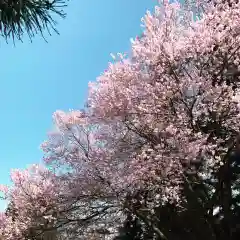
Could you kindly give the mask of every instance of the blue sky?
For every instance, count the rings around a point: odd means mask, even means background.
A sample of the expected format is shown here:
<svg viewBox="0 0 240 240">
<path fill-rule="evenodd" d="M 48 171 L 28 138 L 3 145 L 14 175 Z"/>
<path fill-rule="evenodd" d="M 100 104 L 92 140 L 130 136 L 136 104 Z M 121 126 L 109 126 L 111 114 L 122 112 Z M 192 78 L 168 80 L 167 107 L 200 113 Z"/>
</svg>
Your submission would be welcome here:
<svg viewBox="0 0 240 240">
<path fill-rule="evenodd" d="M 87 94 L 88 81 L 93 81 L 106 67 L 111 59 L 110 53 L 124 52 L 130 49 L 130 38 L 135 36 L 141 32 L 140 20 L 147 10 L 152 10 L 157 1 L 151 0 L 71 0 L 66 10 L 67 18 L 59 21 L 58 28 L 60 35 L 47 36 L 48 44 L 39 36 L 35 37 L 31 44 L 27 37 L 23 43 L 17 42 L 15 48 L 10 42 L 7 46 L 3 39 L 0 43 L 1 60 L 0 103 L 1 116 L 0 121 L 0 130 L 1 134 L 0 141 L 0 160 L 1 164 L 0 173 L 0 183 L 8 184 L 10 168 L 23 168 L 28 164 L 40 162 L 42 155 L 39 145 L 46 138 L 46 134 L 52 125 L 52 113 L 58 109 L 66 110 L 82 108 Z M 5 205 L 0 202 L 0 209 Z"/>
</svg>

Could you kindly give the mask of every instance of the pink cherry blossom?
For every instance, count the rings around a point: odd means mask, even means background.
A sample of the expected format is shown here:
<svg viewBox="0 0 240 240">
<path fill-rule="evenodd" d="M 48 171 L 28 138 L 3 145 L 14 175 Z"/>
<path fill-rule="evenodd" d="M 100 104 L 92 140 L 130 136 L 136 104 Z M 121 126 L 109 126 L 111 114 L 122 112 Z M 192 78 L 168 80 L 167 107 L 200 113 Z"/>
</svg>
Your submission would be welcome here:
<svg viewBox="0 0 240 240">
<path fill-rule="evenodd" d="M 142 36 L 132 41 L 131 50 L 128 55 L 118 53 L 105 71 L 94 82 L 90 82 L 86 111 L 56 111 L 53 115 L 54 129 L 48 134 L 48 138 L 42 145 L 45 166 L 36 165 L 24 170 L 14 170 L 11 175 L 14 187 L 0 188 L 19 214 L 14 221 L 13 215 L 3 214 L 0 219 L 1 234 L 9 239 L 20 239 L 33 227 L 48 220 L 57 228 L 57 223 L 65 221 L 61 231 L 71 229 L 72 239 L 83 229 L 92 230 L 101 225 L 111 228 L 110 220 L 118 225 L 126 207 L 123 203 L 127 196 L 133 196 L 141 190 L 146 191 L 151 201 L 148 206 L 149 210 L 167 202 L 180 206 L 185 201 L 182 190 L 186 172 L 195 170 L 199 176 L 209 176 L 222 165 L 229 148 L 239 134 L 240 125 L 239 102 L 240 50 L 239 46 L 240 36 L 240 3 L 232 3 L 232 8 L 222 1 L 210 2 L 203 0 L 183 3 L 177 2 L 161 1 L 153 13 L 147 12 L 142 21 L 144 27 Z M 92 224 L 80 225 L 79 216 L 94 216 L 93 208 L 108 210 Z M 193 162 L 201 161 L 202 169 L 195 169 Z M 74 211 L 70 207 L 74 204 Z"/>
</svg>

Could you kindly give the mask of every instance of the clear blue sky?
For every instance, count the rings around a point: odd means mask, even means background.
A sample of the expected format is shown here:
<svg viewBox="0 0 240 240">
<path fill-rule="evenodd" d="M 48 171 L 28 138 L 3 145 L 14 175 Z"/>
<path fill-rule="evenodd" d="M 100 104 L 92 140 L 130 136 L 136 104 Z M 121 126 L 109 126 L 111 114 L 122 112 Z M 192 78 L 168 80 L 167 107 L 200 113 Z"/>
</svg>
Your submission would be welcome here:
<svg viewBox="0 0 240 240">
<path fill-rule="evenodd" d="M 1 63 L 0 108 L 1 112 L 0 123 L 0 159 L 1 163 L 0 174 L 0 183 L 9 184 L 9 174 L 11 168 L 23 168 L 29 164 L 39 162 L 42 156 L 39 146 L 46 137 L 46 133 L 52 127 L 52 113 L 58 109 L 66 110 L 83 107 L 87 92 L 88 82 L 93 81 L 104 70 L 111 59 L 110 53 L 124 52 L 129 50 L 131 37 L 134 37 L 141 32 L 140 20 L 147 10 L 152 10 L 157 1 L 153 0 L 71 0 L 66 10 L 67 18 L 59 21 L 58 29 L 60 34 L 47 37 L 48 44 L 39 36 L 35 37 L 32 44 L 26 37 L 23 43 L 17 42 L 15 48 L 11 43 L 7 45 L 2 39 L 0 43 Z M 0 209 L 4 205 L 0 203 Z"/>
</svg>

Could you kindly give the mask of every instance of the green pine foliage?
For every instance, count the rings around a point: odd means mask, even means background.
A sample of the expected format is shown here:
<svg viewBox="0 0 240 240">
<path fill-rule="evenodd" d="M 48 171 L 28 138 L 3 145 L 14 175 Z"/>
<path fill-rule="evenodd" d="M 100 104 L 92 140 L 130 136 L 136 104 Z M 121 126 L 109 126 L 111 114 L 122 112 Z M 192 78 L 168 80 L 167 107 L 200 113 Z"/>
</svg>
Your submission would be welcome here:
<svg viewBox="0 0 240 240">
<path fill-rule="evenodd" d="M 14 41 L 15 39 L 22 40 L 23 35 L 26 33 L 31 40 L 36 34 L 41 34 L 44 38 L 44 33 L 45 29 L 50 35 L 52 30 L 58 33 L 56 27 L 56 17 L 64 18 L 65 16 L 63 9 L 66 5 L 67 0 L 0 0 L 0 33 L 6 40 L 11 39 Z"/>
</svg>

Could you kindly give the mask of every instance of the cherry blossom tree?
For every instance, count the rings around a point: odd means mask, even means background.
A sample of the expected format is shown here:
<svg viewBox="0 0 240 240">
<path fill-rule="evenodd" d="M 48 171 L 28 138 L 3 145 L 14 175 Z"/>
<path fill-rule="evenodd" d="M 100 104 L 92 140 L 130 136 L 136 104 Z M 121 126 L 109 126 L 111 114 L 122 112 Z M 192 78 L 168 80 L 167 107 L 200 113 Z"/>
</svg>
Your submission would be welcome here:
<svg viewBox="0 0 240 240">
<path fill-rule="evenodd" d="M 39 231 L 40 222 L 35 219 L 45 219 L 48 215 L 52 220 L 50 228 L 57 229 L 65 239 L 88 239 L 108 235 L 111 240 L 116 230 L 125 219 L 133 224 L 141 223 L 142 235 L 154 239 L 175 239 L 180 236 L 184 239 L 236 239 L 240 231 L 235 229 L 237 216 L 232 208 L 234 195 L 233 189 L 238 190 L 239 183 L 232 178 L 238 176 L 237 170 L 233 175 L 233 164 L 238 170 L 240 113 L 239 108 L 239 66 L 240 60 L 239 41 L 240 1 L 188 1 L 184 3 L 163 1 L 155 9 L 152 15 L 149 11 L 142 20 L 144 27 L 142 36 L 133 40 L 129 55 L 118 54 L 113 56 L 113 61 L 95 82 L 89 84 L 89 92 L 86 109 L 82 111 L 57 112 L 53 115 L 55 127 L 41 147 L 45 154 L 44 161 L 47 169 L 32 173 L 28 171 L 15 174 L 14 187 L 6 191 L 6 196 L 11 200 L 18 215 L 14 222 L 12 213 L 3 215 L 2 228 L 7 239 L 21 239 L 24 233 L 33 227 Z M 216 207 L 220 208 L 218 216 L 213 213 Z M 33 206 L 28 195 L 36 199 Z M 169 215 L 173 217 L 169 220 L 162 220 Z M 202 231 L 197 230 L 196 226 L 201 226 Z M 192 222 L 186 221 L 190 217 Z M 42 230 L 47 231 L 48 226 Z"/>
<path fill-rule="evenodd" d="M 1 236 L 7 239 L 22 239 L 25 237 L 30 237 L 35 226 L 38 225 L 38 232 L 46 228 L 51 225 L 52 221 L 54 221 L 54 215 L 56 211 L 55 207 L 58 200 L 59 202 L 59 194 L 55 190 L 57 185 L 56 181 L 48 170 L 41 166 L 33 165 L 28 169 L 20 171 L 19 169 L 12 172 L 11 176 L 13 183 L 13 187 L 5 190 L 5 197 L 10 203 L 9 207 L 5 215 L 2 216 L 2 222 L 4 226 L 1 230 Z"/>
<path fill-rule="evenodd" d="M 90 236 L 102 231 L 106 232 L 105 225 L 112 226 L 114 218 L 116 223 L 118 216 L 116 215 L 117 203 L 111 200 L 111 196 L 103 195 L 98 187 L 93 183 L 84 184 L 84 180 L 82 175 L 82 185 L 81 180 L 81 176 L 77 179 L 73 179 L 73 175 L 66 176 L 57 176 L 43 166 L 34 165 L 23 171 L 16 170 L 12 174 L 13 187 L 5 190 L 5 197 L 9 202 L 9 206 L 5 214 L 2 215 L 1 222 L 2 225 L 0 235 L 7 239 L 60 239 L 89 239 Z"/>
<path fill-rule="evenodd" d="M 144 188 L 145 198 L 140 201 L 147 202 L 149 214 L 134 211 L 135 215 L 145 219 L 147 224 L 152 225 L 156 220 L 150 211 L 154 207 L 168 202 L 180 206 L 187 200 L 182 193 L 184 184 L 188 181 L 188 172 L 195 172 L 204 179 L 213 177 L 214 172 L 227 167 L 229 156 L 239 133 L 239 110 L 237 98 L 238 92 L 238 24 L 237 19 L 239 8 L 238 3 L 233 3 L 230 9 L 228 3 L 220 2 L 216 4 L 202 2 L 201 20 L 195 20 L 191 4 L 183 7 L 178 3 L 170 3 L 164 2 L 161 6 L 157 7 L 153 16 L 148 12 L 144 19 L 145 30 L 142 37 L 132 41 L 132 51 L 129 57 L 118 54 L 114 63 L 110 63 L 108 68 L 96 81 L 90 85 L 87 113 L 73 112 L 66 114 L 58 112 L 58 120 L 61 124 L 60 135 L 64 137 L 75 131 L 79 132 L 77 128 L 84 122 L 86 128 L 92 131 L 89 143 L 92 147 L 87 147 L 81 137 L 73 137 L 70 143 L 81 148 L 81 154 L 73 157 L 56 158 L 56 148 L 48 149 L 51 154 L 55 153 L 50 158 L 71 166 L 78 158 L 91 165 L 95 176 L 102 180 L 106 188 L 114 189 L 118 198 L 136 194 Z M 229 208 L 224 200 L 222 206 L 227 214 Z M 152 226 L 159 236 L 163 236 L 160 230 Z M 62 143 L 58 141 L 57 148 L 64 148 Z M 81 161 L 77 160 L 77 169 L 79 165 Z"/>
</svg>

